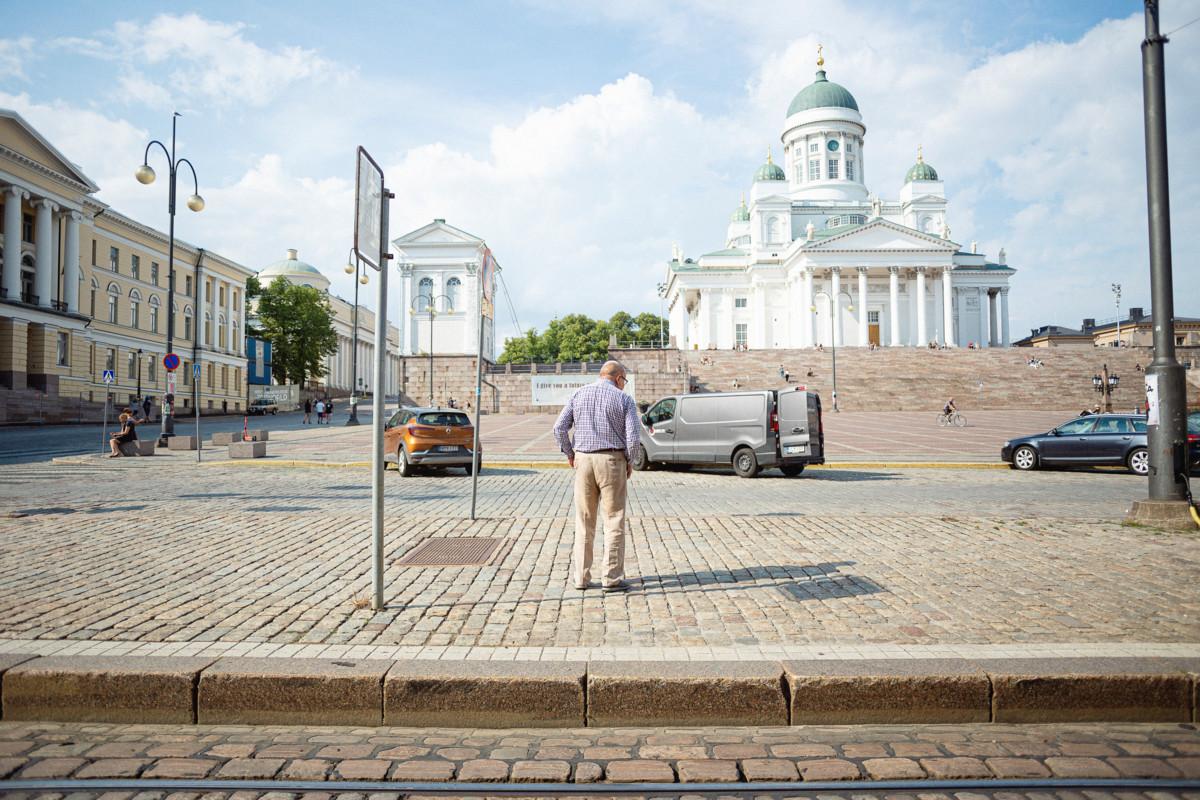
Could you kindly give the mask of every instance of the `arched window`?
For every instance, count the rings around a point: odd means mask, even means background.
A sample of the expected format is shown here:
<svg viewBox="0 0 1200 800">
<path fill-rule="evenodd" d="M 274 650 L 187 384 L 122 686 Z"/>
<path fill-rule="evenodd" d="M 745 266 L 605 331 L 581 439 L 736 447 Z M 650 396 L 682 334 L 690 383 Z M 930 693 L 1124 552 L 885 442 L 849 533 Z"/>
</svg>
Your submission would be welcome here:
<svg viewBox="0 0 1200 800">
<path fill-rule="evenodd" d="M 92 278 L 90 284 L 90 316 L 94 319 L 96 315 L 96 300 L 99 287 L 98 281 L 94 278 Z"/>
<path fill-rule="evenodd" d="M 220 314 L 218 317 L 218 332 L 217 341 L 220 348 L 226 348 L 226 321 L 224 315 Z"/>
<path fill-rule="evenodd" d="M 238 335 L 239 327 L 235 321 L 232 327 L 232 336 L 231 349 L 239 354 L 240 354 L 240 346 L 241 340 Z"/>
<path fill-rule="evenodd" d="M 210 312 L 205 312 L 204 317 L 205 327 L 203 344 L 211 346 L 212 342 L 212 318 Z M 210 373 L 210 379 L 209 381 L 210 387 L 212 382 Z"/>
<path fill-rule="evenodd" d="M 150 330 L 156 334 L 159 329 L 159 318 L 160 300 L 155 296 L 151 296 L 149 300 L 150 312 Z"/>
<path fill-rule="evenodd" d="M 108 300 L 108 322 L 115 324 L 118 322 L 118 298 L 120 294 L 120 290 L 116 283 L 110 283 L 107 288 Z"/>
<path fill-rule="evenodd" d="M 766 241 L 770 243 L 778 242 L 779 232 L 778 220 L 774 217 L 768 217 L 766 225 Z"/>
<path fill-rule="evenodd" d="M 448 307 L 446 310 L 457 310 L 460 308 L 461 282 L 458 277 L 452 277 L 447 281 L 446 288 L 446 293 L 448 300 L 446 303 Z"/>
<path fill-rule="evenodd" d="M 432 278 L 426 277 L 420 280 L 418 288 L 418 296 L 423 296 L 430 299 L 433 295 L 433 287 L 434 283 Z"/>
<path fill-rule="evenodd" d="M 191 306 L 189 305 L 184 307 L 184 339 L 192 339 L 193 313 Z"/>
</svg>

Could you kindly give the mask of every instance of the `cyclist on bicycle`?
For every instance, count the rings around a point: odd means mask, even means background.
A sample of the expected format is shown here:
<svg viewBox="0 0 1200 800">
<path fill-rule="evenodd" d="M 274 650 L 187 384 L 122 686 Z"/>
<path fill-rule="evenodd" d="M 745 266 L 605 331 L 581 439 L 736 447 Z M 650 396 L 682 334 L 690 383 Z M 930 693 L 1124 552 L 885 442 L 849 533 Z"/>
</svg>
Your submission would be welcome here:
<svg viewBox="0 0 1200 800">
<path fill-rule="evenodd" d="M 953 399 L 951 396 L 943 407 L 943 416 L 949 417 L 957 411 L 957 409 Z"/>
</svg>

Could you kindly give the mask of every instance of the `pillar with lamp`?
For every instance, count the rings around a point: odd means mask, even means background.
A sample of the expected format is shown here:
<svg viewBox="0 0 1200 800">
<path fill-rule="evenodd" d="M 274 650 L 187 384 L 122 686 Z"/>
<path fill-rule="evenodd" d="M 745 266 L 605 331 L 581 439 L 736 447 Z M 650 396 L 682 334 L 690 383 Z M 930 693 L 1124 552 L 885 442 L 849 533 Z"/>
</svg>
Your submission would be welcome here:
<svg viewBox="0 0 1200 800">
<path fill-rule="evenodd" d="M 366 285 L 370 282 L 368 275 L 354 251 L 352 246 L 349 255 L 348 262 L 344 268 L 345 274 L 352 274 L 356 276 L 355 281 L 354 305 L 352 329 L 351 364 L 351 382 L 350 411 L 346 426 L 354 426 L 360 424 L 357 417 L 358 393 L 359 383 L 357 373 L 358 338 L 359 320 L 359 303 L 358 294 L 360 285 Z"/>
<path fill-rule="evenodd" d="M 428 370 L 429 392 L 429 407 L 435 407 L 434 395 L 433 344 L 434 323 L 438 313 L 453 313 L 453 300 L 447 294 L 418 294 L 414 299 L 410 307 L 410 312 L 415 315 L 421 313 L 427 313 L 429 317 L 429 365 Z M 437 311 L 437 300 L 444 300 L 442 312 Z"/>
<path fill-rule="evenodd" d="M 168 277 L 166 352 L 174 353 L 173 342 L 175 323 L 175 275 L 174 264 L 175 222 L 177 175 L 180 166 L 186 165 L 192 174 L 194 191 L 187 201 L 188 208 L 194 212 L 201 212 L 205 206 L 204 200 L 198 193 L 198 180 L 193 166 L 187 158 L 176 158 L 176 123 L 180 113 L 174 112 L 172 120 L 172 134 L 170 151 L 160 140 L 153 140 L 147 144 L 144 153 L 143 163 L 135 172 L 136 179 L 145 186 L 153 183 L 157 175 L 148 162 L 150 149 L 156 144 L 166 155 L 169 172 L 168 197 L 169 235 L 167 277 Z M 163 397 L 159 446 L 164 447 L 170 437 L 174 435 L 173 404 L 175 395 L 170 391 L 165 391 Z M 173 378 L 169 371 L 166 376 L 170 388 Z"/>
<path fill-rule="evenodd" d="M 1106 364 L 1103 364 L 1102 373 L 1093 376 L 1092 381 L 1095 390 L 1103 396 L 1103 408 L 1104 412 L 1112 412 L 1112 395 L 1119 385 L 1119 377 L 1115 374 L 1110 374 Z"/>
<path fill-rule="evenodd" d="M 825 297 L 830 307 L 830 341 L 832 364 L 831 370 L 832 374 L 832 408 L 833 412 L 839 412 L 837 387 L 836 352 L 840 320 L 839 305 L 830 294 L 824 291 L 817 291 L 812 296 L 813 302 L 809 309 L 815 316 L 817 312 L 816 299 L 821 296 Z M 852 302 L 848 302 L 845 309 L 852 314 L 855 310 Z M 851 300 L 850 296 L 846 293 L 847 300 Z M 840 298 L 843 294 L 839 293 L 836 297 Z"/>
</svg>

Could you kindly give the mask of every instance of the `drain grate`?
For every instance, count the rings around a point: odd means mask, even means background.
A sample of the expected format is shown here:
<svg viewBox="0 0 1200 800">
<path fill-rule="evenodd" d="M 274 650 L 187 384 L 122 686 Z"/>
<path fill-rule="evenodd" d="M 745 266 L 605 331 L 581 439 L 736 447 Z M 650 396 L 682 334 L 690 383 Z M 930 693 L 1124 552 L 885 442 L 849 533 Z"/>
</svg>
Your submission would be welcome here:
<svg viewBox="0 0 1200 800">
<path fill-rule="evenodd" d="M 486 566 L 500 549 L 505 540 L 501 538 L 483 537 L 435 537 L 427 540 L 409 552 L 395 563 L 401 566 Z"/>
</svg>

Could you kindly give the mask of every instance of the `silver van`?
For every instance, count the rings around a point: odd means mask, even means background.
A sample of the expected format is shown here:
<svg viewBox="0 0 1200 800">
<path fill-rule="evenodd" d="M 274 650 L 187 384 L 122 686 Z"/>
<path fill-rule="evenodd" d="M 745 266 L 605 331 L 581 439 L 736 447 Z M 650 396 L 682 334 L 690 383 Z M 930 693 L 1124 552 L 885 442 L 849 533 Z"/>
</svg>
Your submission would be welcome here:
<svg viewBox="0 0 1200 800">
<path fill-rule="evenodd" d="M 777 466 L 789 477 L 799 475 L 807 464 L 824 464 L 823 426 L 820 398 L 816 393 L 798 387 L 793 389 L 675 395 L 661 399 L 642 415 L 641 445 L 632 465 L 642 471 L 658 464 L 704 465 L 729 464 L 740 477 L 754 477 L 760 470 Z"/>
</svg>

